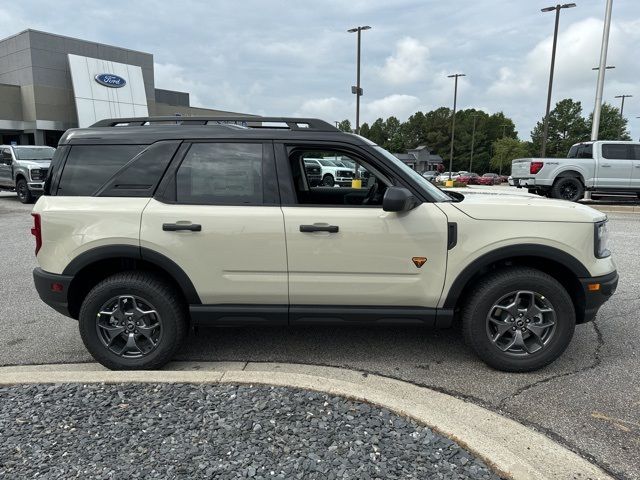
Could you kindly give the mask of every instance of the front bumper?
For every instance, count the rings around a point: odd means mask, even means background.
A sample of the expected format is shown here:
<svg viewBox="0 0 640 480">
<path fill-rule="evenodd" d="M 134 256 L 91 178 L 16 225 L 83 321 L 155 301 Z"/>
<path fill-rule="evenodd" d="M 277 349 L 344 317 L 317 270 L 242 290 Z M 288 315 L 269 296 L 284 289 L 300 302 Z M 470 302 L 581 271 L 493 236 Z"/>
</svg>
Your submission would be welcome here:
<svg viewBox="0 0 640 480">
<path fill-rule="evenodd" d="M 33 192 L 42 192 L 44 189 L 44 182 L 28 182 L 28 189 Z"/>
<path fill-rule="evenodd" d="M 55 310 L 64 315 L 71 317 L 68 306 L 68 295 L 69 287 L 73 278 L 72 276 L 63 275 L 46 272 L 39 268 L 34 268 L 33 273 L 35 287 L 42 301 Z"/>
<path fill-rule="evenodd" d="M 582 292 L 584 296 L 584 316 L 582 319 L 578 318 L 578 323 L 586 323 L 594 320 L 599 309 L 615 292 L 618 284 L 619 277 L 616 270 L 608 274 L 603 276 L 579 279 L 582 287 Z M 595 290 L 595 285 L 599 286 Z"/>
</svg>

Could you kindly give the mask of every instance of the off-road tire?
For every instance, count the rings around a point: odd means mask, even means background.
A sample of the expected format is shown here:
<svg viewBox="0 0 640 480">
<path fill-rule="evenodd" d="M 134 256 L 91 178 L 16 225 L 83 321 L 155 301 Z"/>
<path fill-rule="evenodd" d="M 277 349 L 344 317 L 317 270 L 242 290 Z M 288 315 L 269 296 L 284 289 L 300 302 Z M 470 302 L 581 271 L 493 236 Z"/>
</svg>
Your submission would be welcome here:
<svg viewBox="0 0 640 480">
<path fill-rule="evenodd" d="M 322 183 L 323 186 L 332 187 L 335 185 L 335 181 L 334 177 L 330 174 L 326 174 L 323 176 Z"/>
<path fill-rule="evenodd" d="M 551 197 L 564 200 L 576 202 L 584 197 L 584 187 L 581 181 L 575 177 L 559 177 L 554 183 L 550 191 Z"/>
<path fill-rule="evenodd" d="M 509 267 L 487 275 L 479 280 L 470 294 L 462 312 L 462 327 L 464 340 L 484 362 L 495 369 L 511 372 L 527 372 L 542 368 L 554 361 L 565 351 L 573 336 L 575 325 L 575 311 L 571 297 L 560 283 L 548 274 L 532 268 L 524 267 Z M 555 310 L 556 322 L 555 330 L 548 343 L 539 351 L 520 356 L 503 352 L 489 337 L 487 330 L 487 318 L 492 308 L 501 297 L 516 290 L 529 290 L 542 294 Z"/>
<path fill-rule="evenodd" d="M 82 339 L 88 351 L 99 363 L 112 370 L 147 370 L 158 369 L 170 361 L 186 336 L 188 329 L 188 320 L 187 307 L 176 289 L 161 277 L 153 273 L 131 271 L 114 274 L 95 286 L 84 299 L 79 314 L 79 328 Z M 99 338 L 96 325 L 99 309 L 111 298 L 120 295 L 134 295 L 147 301 L 155 307 L 162 321 L 162 335 L 155 349 L 140 358 L 124 358 L 117 355 L 107 348 Z"/>
<path fill-rule="evenodd" d="M 16 193 L 20 202 L 26 204 L 33 203 L 34 199 L 33 195 L 29 190 L 27 182 L 24 178 L 20 178 L 16 183 Z"/>
</svg>

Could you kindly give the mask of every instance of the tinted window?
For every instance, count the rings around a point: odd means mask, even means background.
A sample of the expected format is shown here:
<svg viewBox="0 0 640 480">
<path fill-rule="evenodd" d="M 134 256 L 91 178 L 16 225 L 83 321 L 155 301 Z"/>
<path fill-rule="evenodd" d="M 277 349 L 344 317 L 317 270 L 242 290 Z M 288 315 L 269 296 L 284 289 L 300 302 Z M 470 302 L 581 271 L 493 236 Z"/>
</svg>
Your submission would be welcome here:
<svg viewBox="0 0 640 480">
<path fill-rule="evenodd" d="M 144 145 L 76 145 L 72 147 L 65 163 L 58 189 L 58 195 L 79 196 L 91 196 L 124 165 L 128 162 L 143 149 Z"/>
<path fill-rule="evenodd" d="M 640 145 L 633 145 L 632 148 L 632 150 L 634 154 L 633 156 L 635 160 L 640 160 Z"/>
<path fill-rule="evenodd" d="M 192 145 L 177 172 L 176 179 L 176 199 L 178 203 L 225 205 L 229 204 L 263 204 L 262 167 L 263 163 L 262 144 L 218 143 L 197 143 Z"/>
<path fill-rule="evenodd" d="M 580 150 L 578 157 L 581 158 L 593 158 L 593 144 L 586 144 L 582 146 L 584 147 Z"/>
<path fill-rule="evenodd" d="M 624 144 L 602 144 L 602 157 L 609 159 L 631 159 L 629 150 L 628 145 Z"/>
</svg>

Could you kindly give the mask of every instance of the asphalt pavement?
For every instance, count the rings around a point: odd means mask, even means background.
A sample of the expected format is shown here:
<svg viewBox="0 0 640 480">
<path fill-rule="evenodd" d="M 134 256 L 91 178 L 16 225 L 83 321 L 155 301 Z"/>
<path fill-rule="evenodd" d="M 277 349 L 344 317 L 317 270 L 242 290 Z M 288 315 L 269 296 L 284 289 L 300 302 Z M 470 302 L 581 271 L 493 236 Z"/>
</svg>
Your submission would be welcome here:
<svg viewBox="0 0 640 480">
<path fill-rule="evenodd" d="M 640 393 L 638 315 L 640 304 L 640 215 L 611 213 L 610 217 L 611 247 L 619 269 L 620 281 L 617 293 L 600 311 L 596 322 L 578 327 L 569 349 L 558 361 L 541 371 L 525 374 L 509 374 L 492 370 L 477 359 L 463 343 L 457 330 L 434 331 L 411 328 L 234 328 L 203 330 L 190 338 L 176 359 L 187 360 L 282 362 L 340 366 L 397 378 L 464 398 L 510 417 L 543 432 L 623 479 L 640 479 Z M 29 232 L 31 226 L 30 207 L 22 205 L 11 194 L 0 194 L 0 291 L 0 365 L 83 362 L 92 360 L 83 347 L 75 321 L 61 316 L 40 302 L 32 285 L 31 270 L 36 265 L 33 253 L 34 242 Z"/>
</svg>

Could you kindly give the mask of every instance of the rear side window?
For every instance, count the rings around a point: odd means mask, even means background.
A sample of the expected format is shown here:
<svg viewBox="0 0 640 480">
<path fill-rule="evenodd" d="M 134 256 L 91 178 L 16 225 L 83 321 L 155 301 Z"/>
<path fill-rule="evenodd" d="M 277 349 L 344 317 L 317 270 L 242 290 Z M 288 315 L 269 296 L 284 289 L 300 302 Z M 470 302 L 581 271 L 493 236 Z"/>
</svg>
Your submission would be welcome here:
<svg viewBox="0 0 640 480">
<path fill-rule="evenodd" d="M 176 174 L 176 203 L 218 205 L 241 204 L 256 205 L 263 204 L 263 144 L 227 143 L 195 143 L 190 148 Z"/>
<path fill-rule="evenodd" d="M 629 145 L 623 144 L 602 144 L 602 154 L 603 158 L 610 159 L 632 159 L 630 150 Z"/>
<path fill-rule="evenodd" d="M 75 145 L 71 148 L 64 166 L 58 189 L 57 195 L 74 196 L 90 196 L 95 194 L 102 185 L 106 182 L 122 167 L 146 147 L 143 145 Z"/>
</svg>

